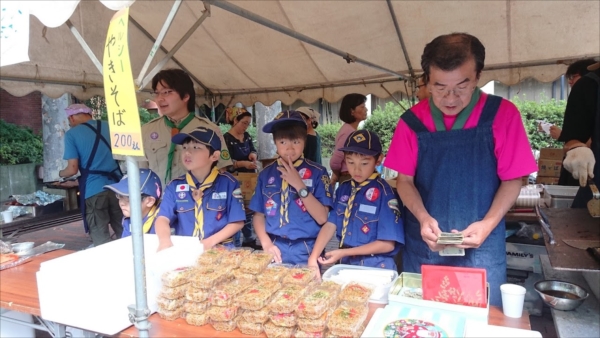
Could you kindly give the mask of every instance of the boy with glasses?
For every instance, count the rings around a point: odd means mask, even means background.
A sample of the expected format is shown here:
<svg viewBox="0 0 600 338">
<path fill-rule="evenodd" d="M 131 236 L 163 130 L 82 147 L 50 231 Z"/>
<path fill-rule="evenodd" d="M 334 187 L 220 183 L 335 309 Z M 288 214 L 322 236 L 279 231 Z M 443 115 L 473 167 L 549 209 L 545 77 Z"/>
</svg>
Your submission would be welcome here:
<svg viewBox="0 0 600 338">
<path fill-rule="evenodd" d="M 152 171 L 148 169 L 140 169 L 140 185 L 141 201 L 142 229 L 144 233 L 155 234 L 154 223 L 156 218 L 162 193 L 162 185 L 159 177 Z M 128 176 L 127 175 L 122 178 L 120 182 L 110 185 L 105 185 L 104 188 L 115 192 L 117 198 L 124 217 L 122 222 L 123 230 L 121 238 L 127 237 L 132 234 L 131 227 L 131 208 L 129 198 Z"/>
</svg>

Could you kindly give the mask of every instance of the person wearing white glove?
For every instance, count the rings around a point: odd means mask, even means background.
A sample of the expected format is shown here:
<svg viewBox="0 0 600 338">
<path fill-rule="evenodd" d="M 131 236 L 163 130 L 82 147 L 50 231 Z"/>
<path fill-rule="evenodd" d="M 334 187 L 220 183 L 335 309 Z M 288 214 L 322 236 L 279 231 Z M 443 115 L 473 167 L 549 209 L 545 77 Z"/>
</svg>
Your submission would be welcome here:
<svg viewBox="0 0 600 338">
<path fill-rule="evenodd" d="M 596 161 L 592 150 L 584 145 L 570 149 L 569 150 L 563 163 L 565 169 L 572 173 L 573 177 L 579 180 L 580 187 L 585 187 L 587 184 L 588 178 L 594 178 L 594 174 L 593 172 Z"/>
<path fill-rule="evenodd" d="M 600 61 L 588 67 L 589 73 L 583 76 L 574 84 L 567 103 L 562 131 L 558 141 L 565 142 L 565 146 L 568 150 L 567 155 L 563 163 L 566 170 L 570 171 L 579 182 L 581 187 L 576 195 L 572 205 L 573 208 L 587 208 L 587 203 L 592 197 L 591 189 L 587 185 L 588 178 L 592 178 L 596 186 L 600 186 L 600 164 L 596 163 L 600 161 Z M 592 139 L 589 148 L 583 142 Z"/>
</svg>

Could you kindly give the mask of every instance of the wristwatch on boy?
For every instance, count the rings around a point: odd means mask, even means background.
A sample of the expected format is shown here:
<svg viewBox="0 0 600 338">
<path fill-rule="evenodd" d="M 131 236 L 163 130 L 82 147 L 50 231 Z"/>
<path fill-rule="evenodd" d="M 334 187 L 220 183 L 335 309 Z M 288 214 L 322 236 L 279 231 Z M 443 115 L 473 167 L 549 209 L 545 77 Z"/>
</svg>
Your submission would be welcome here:
<svg viewBox="0 0 600 338">
<path fill-rule="evenodd" d="M 301 198 L 305 198 L 309 196 L 310 193 L 309 190 L 305 187 L 303 188 L 298 191 L 299 195 Z"/>
</svg>

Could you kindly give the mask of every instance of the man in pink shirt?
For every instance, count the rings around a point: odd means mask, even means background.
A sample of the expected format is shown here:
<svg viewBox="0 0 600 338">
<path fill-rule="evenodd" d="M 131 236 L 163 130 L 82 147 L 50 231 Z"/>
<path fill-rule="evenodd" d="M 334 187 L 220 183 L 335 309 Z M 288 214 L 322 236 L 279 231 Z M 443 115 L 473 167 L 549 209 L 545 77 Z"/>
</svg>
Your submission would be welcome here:
<svg viewBox="0 0 600 338">
<path fill-rule="evenodd" d="M 504 216 L 519 195 L 521 178 L 537 170 L 536 165 L 519 112 L 512 103 L 499 97 L 483 93 L 477 86 L 485 59 L 485 48 L 476 37 L 461 32 L 437 37 L 426 46 L 421 61 L 425 84 L 432 97 L 423 100 L 404 114 L 398 124 L 384 166 L 399 172 L 397 187 L 400 196 L 407 209 L 405 227 L 406 244 L 403 256 L 404 271 L 420 273 L 422 264 L 486 268 L 489 285 L 491 305 L 501 305 L 500 286 L 506 279 L 505 232 Z M 454 245 L 437 244 L 441 232 L 461 232 L 464 237 L 462 244 Z M 453 256 L 459 249 L 464 249 L 464 255 Z"/>
</svg>

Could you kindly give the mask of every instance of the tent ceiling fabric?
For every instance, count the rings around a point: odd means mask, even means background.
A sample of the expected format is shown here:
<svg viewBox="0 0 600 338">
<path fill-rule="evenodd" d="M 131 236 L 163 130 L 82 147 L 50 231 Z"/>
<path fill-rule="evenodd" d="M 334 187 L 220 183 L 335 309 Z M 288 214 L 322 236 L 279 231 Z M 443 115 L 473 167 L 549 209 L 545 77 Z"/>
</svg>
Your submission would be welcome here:
<svg viewBox="0 0 600 338">
<path fill-rule="evenodd" d="M 258 101 L 268 105 L 277 100 L 289 105 L 299 99 L 307 103 L 323 98 L 331 103 L 351 92 L 370 93 L 384 98 L 397 91 L 410 92 L 410 85 L 387 73 L 358 63 L 348 63 L 341 57 L 211 5 L 211 14 L 173 57 L 213 93 L 216 101 L 228 104 L 239 102 L 249 105 Z M 412 67 L 420 74 L 420 57 L 425 44 L 438 35 L 454 32 L 467 32 L 478 37 L 486 47 L 486 68 L 479 84 L 495 80 L 511 85 L 530 77 L 546 82 L 552 81 L 564 73 L 567 66 L 559 62 L 600 55 L 600 1 L 533 1 L 513 0 L 485 1 L 391 1 Z M 290 29 L 382 67 L 409 75 L 409 69 L 400 44 L 387 3 L 383 1 L 283 1 L 230 1 L 235 5 Z M 31 61 L 0 68 L 2 79 L 0 86 L 14 95 L 21 96 L 37 89 L 54 98 L 68 91 L 80 99 L 103 93 L 101 75 L 65 25 L 46 29 L 38 19 L 31 15 L 29 56 Z M 97 56 L 101 59 L 108 23 L 114 12 L 98 1 L 81 1 L 69 18 Z M 131 5 L 130 16 L 153 37 L 157 37 L 174 1 L 137 1 Z M 184 1 L 162 44 L 167 50 L 171 49 L 202 14 L 204 3 L 200 1 Z M 130 49 L 134 79 L 138 76 L 153 43 L 134 25 L 130 24 Z M 211 96 L 197 83 L 198 102 L 208 102 Z M 43 79 L 46 83 L 10 81 L 6 78 Z M 150 70 L 164 57 L 165 53 L 159 50 L 152 63 Z M 170 60 L 165 68 L 177 68 L 176 63 Z M 138 101 L 149 97 L 147 93 L 141 92 Z M 127 0 L 117 2 L 118 7 L 133 1 Z"/>
</svg>

